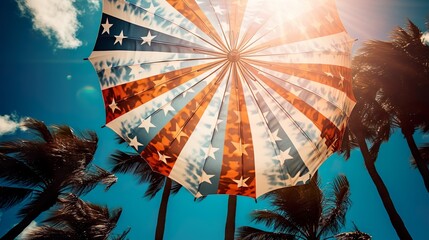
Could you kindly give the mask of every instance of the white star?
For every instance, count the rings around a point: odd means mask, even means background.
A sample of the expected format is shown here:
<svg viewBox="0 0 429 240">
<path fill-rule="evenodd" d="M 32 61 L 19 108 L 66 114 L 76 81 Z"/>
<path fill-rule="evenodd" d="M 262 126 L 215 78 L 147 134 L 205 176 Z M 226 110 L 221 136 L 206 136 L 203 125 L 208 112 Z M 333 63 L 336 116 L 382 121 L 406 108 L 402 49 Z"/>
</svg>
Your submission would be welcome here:
<svg viewBox="0 0 429 240">
<path fill-rule="evenodd" d="M 150 7 L 148 8 L 144 8 L 146 11 L 148 16 L 149 15 L 150 17 L 154 17 L 154 15 L 156 12 L 158 8 L 159 7 L 155 7 L 152 3 L 150 3 Z"/>
<path fill-rule="evenodd" d="M 137 151 L 139 146 L 143 146 L 144 145 L 139 142 L 138 141 L 137 136 L 136 136 L 132 139 L 128 139 L 130 140 L 129 145 L 133 147 L 134 147 Z"/>
<path fill-rule="evenodd" d="M 198 191 L 195 195 L 195 198 L 199 198 L 204 196 L 199 192 Z"/>
<path fill-rule="evenodd" d="M 235 180 L 233 179 L 234 182 L 237 183 L 237 187 L 248 187 L 248 184 L 247 186 L 246 182 L 249 178 L 250 177 L 243 179 L 243 176 L 241 176 L 239 180 Z"/>
<path fill-rule="evenodd" d="M 329 72 L 325 72 L 326 76 L 334 78 L 333 77 L 335 76 L 333 74 Z"/>
<path fill-rule="evenodd" d="M 334 22 L 334 19 L 330 14 L 325 17 L 331 24 Z"/>
<path fill-rule="evenodd" d="M 181 127 L 176 123 L 175 131 L 173 132 L 172 133 L 175 138 L 180 144 L 181 137 L 188 137 L 188 135 L 184 132 L 183 132 Z"/>
<path fill-rule="evenodd" d="M 170 157 L 165 155 L 160 153 L 161 152 L 158 152 L 159 160 L 160 161 L 165 162 L 163 163 L 167 164 L 167 159 L 170 158 L 172 157 Z"/>
<path fill-rule="evenodd" d="M 241 138 L 239 143 L 237 142 L 231 142 L 236 149 L 234 152 L 235 153 L 241 156 L 242 154 L 247 155 L 249 154 L 247 153 L 246 148 L 251 144 L 242 144 L 241 140 Z"/>
<path fill-rule="evenodd" d="M 206 182 L 210 184 L 212 184 L 211 180 L 210 179 L 216 175 L 209 175 L 204 171 L 202 171 L 202 174 L 200 179 L 200 183 Z"/>
<path fill-rule="evenodd" d="M 217 5 L 218 6 L 214 6 L 213 8 L 216 14 L 223 15 L 223 11 L 225 10 L 221 9 L 221 7 Z"/>
<path fill-rule="evenodd" d="M 280 161 L 281 165 L 284 165 L 285 161 L 288 160 L 293 159 L 293 158 L 290 154 L 290 152 L 291 148 L 286 149 L 288 150 L 282 151 L 281 151 L 280 155 L 277 156 L 277 160 Z"/>
<path fill-rule="evenodd" d="M 113 113 L 114 113 L 116 109 L 120 111 L 120 108 L 118 107 L 116 101 L 115 103 L 115 99 L 112 99 L 112 103 L 110 104 L 109 105 L 109 106 L 111 109 Z"/>
<path fill-rule="evenodd" d="M 214 158 L 212 159 L 216 160 L 215 153 L 220 149 L 218 148 L 214 148 L 211 144 L 208 149 L 208 152 L 206 158 L 209 157 Z"/>
<path fill-rule="evenodd" d="M 282 139 L 278 136 L 279 130 L 278 128 L 276 131 L 272 133 L 273 140 L 276 141 L 282 141 Z"/>
<path fill-rule="evenodd" d="M 219 124 L 223 122 L 225 120 L 218 119 L 215 127 L 215 130 L 218 131 L 218 128 Z"/>
<path fill-rule="evenodd" d="M 141 44 L 142 45 L 146 43 L 150 46 L 151 46 L 151 42 L 157 35 L 152 36 L 150 31 L 148 31 L 148 33 L 146 37 L 141 37 L 142 41 L 143 40 Z"/>
<path fill-rule="evenodd" d="M 339 86 L 342 87 L 344 86 L 344 80 L 345 80 L 344 76 L 342 76 L 341 72 L 340 74 L 340 78 L 341 80 L 339 82 Z"/>
<path fill-rule="evenodd" d="M 128 66 L 131 70 L 129 74 L 129 76 L 134 75 L 134 77 L 139 76 L 142 71 L 143 70 L 139 64 L 138 65 L 134 65 Z"/>
<path fill-rule="evenodd" d="M 122 40 L 128 37 L 123 35 L 123 33 L 122 29 L 120 35 L 114 35 L 115 39 L 114 45 L 119 42 L 120 44 L 121 46 L 122 44 Z"/>
<path fill-rule="evenodd" d="M 108 18 L 106 18 L 106 23 L 102 24 L 101 24 L 103 28 L 102 34 L 104 34 L 106 31 L 108 35 L 109 33 L 110 35 L 110 28 L 111 28 L 113 24 L 110 24 L 108 20 Z"/>
<path fill-rule="evenodd" d="M 183 98 L 185 98 L 188 93 L 194 93 L 195 91 L 191 88 L 187 90 L 182 93 Z"/>
<path fill-rule="evenodd" d="M 103 77 L 107 80 L 109 80 L 112 75 L 111 69 L 108 65 L 104 70 L 103 75 Z"/>
<path fill-rule="evenodd" d="M 146 119 L 141 119 L 141 124 L 137 127 L 142 128 L 144 128 L 145 129 L 148 134 L 149 132 L 151 127 L 154 128 L 152 127 L 157 127 L 151 123 L 151 116 L 150 116 Z"/>
<path fill-rule="evenodd" d="M 173 109 L 175 108 L 171 106 L 172 102 L 170 102 L 166 104 L 162 107 L 162 109 L 164 112 L 164 113 L 166 117 L 169 111 L 175 112 L 177 110 Z"/>
</svg>

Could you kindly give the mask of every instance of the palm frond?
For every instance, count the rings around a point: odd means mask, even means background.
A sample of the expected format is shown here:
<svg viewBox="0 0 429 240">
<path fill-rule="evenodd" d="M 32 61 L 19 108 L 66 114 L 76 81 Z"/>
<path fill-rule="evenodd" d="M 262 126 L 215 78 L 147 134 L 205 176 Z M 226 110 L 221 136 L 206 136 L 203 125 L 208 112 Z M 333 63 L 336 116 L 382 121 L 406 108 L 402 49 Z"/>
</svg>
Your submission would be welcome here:
<svg viewBox="0 0 429 240">
<path fill-rule="evenodd" d="M 173 180 L 172 182 L 171 193 L 172 195 L 173 193 L 173 195 L 178 193 L 182 188 L 182 185 Z"/>
<path fill-rule="evenodd" d="M 123 231 L 120 235 L 115 235 L 110 238 L 112 240 L 125 240 L 131 229 L 129 226 L 127 229 Z"/>
<path fill-rule="evenodd" d="M 46 142 L 48 143 L 53 142 L 54 139 L 50 131 L 46 125 L 41 121 L 35 119 L 29 118 L 25 120 L 24 125 L 26 127 L 31 130 L 42 139 Z"/>
<path fill-rule="evenodd" d="M 105 184 L 105 191 L 107 191 L 111 186 L 117 182 L 117 177 L 111 173 L 93 164 L 94 167 L 81 174 L 83 175 L 80 179 L 77 175 L 72 183 L 72 191 L 79 195 L 86 194 L 93 189 L 100 183 Z"/>
<path fill-rule="evenodd" d="M 355 232 L 348 232 L 342 233 L 335 235 L 335 238 L 338 240 L 370 240 L 372 237 L 369 235 L 363 232 L 357 231 L 353 231 Z"/>
<path fill-rule="evenodd" d="M 269 232 L 259 229 L 251 227 L 244 226 L 244 227 L 239 227 L 236 233 L 236 239 L 239 240 L 294 240 L 296 239 L 294 235 L 290 234 L 273 232 Z"/>
<path fill-rule="evenodd" d="M 325 213 L 321 220 L 321 229 L 320 234 L 333 233 L 339 232 L 340 228 L 344 226 L 345 222 L 346 213 L 351 204 L 350 197 L 350 188 L 349 183 L 347 179 L 344 175 L 339 175 L 341 176 L 336 177 L 333 183 L 333 190 L 332 195 L 327 197 L 325 203 L 327 207 L 326 208 Z"/>
<path fill-rule="evenodd" d="M 111 211 L 105 206 L 101 206 L 80 200 L 76 195 L 70 194 L 67 197 L 59 199 L 61 207 L 50 214 L 52 215 L 44 221 L 45 224 L 49 223 L 53 227 L 57 229 L 69 229 L 73 232 L 79 234 L 85 233 L 86 235 L 85 239 L 106 239 L 116 225 L 122 211 L 121 209 L 115 209 Z"/>
<path fill-rule="evenodd" d="M 419 147 L 419 151 L 422 158 L 426 164 L 427 165 L 429 166 L 429 144 L 424 144 L 423 146 Z M 412 167 L 417 168 L 417 165 L 415 160 L 412 155 L 410 161 Z"/>
<path fill-rule="evenodd" d="M 76 233 L 68 229 L 59 229 L 49 226 L 40 226 L 42 227 L 37 227 L 32 230 L 23 237 L 22 240 L 51 240 L 55 239 L 68 240 L 72 240 L 81 239 L 79 235 Z"/>
<path fill-rule="evenodd" d="M 149 165 L 140 155 L 136 154 L 127 153 L 122 151 L 117 150 L 109 159 L 110 162 L 113 163 L 113 172 L 118 173 L 130 173 L 138 177 L 140 183 L 149 183 L 149 187 L 145 193 L 145 197 L 153 198 L 159 191 L 163 188 L 165 180 L 165 176 L 153 171 Z"/>
<path fill-rule="evenodd" d="M 33 193 L 32 189 L 21 188 L 13 187 L 0 186 L 0 209 L 3 208 L 9 208 L 18 204 L 22 202 L 26 199 Z"/>
<path fill-rule="evenodd" d="M 44 181 L 24 162 L 20 161 L 17 159 L 0 153 L 0 179 L 14 185 L 21 185 L 29 187 L 33 187 L 39 184 Z"/>
<path fill-rule="evenodd" d="M 267 227 L 271 228 L 271 227 L 275 230 L 281 232 L 286 232 L 290 233 L 295 234 L 301 231 L 300 226 L 296 223 L 292 221 L 285 216 L 284 216 L 280 213 L 274 211 L 266 210 L 256 210 L 251 213 L 251 217 L 254 222 L 258 223 L 262 223 Z"/>
</svg>

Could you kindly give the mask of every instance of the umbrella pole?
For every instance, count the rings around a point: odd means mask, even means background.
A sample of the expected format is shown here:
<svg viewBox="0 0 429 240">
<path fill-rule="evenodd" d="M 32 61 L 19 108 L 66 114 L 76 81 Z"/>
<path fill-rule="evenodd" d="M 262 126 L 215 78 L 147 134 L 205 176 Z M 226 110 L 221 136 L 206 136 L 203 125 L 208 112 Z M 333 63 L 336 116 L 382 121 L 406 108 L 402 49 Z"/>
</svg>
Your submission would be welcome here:
<svg viewBox="0 0 429 240">
<path fill-rule="evenodd" d="M 225 228 L 225 240 L 234 240 L 235 230 L 235 222 L 236 212 L 237 196 L 235 195 L 229 195 L 228 198 L 228 207 L 226 223 Z"/>
</svg>

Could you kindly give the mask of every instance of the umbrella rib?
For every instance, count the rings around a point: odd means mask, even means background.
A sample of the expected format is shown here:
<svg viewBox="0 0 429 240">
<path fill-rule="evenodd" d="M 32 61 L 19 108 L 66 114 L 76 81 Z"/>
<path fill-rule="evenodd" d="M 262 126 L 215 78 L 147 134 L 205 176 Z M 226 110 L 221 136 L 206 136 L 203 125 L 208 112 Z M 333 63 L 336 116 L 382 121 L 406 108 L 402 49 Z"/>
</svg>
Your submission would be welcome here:
<svg viewBox="0 0 429 240">
<path fill-rule="evenodd" d="M 226 51 L 226 47 L 225 46 L 220 40 L 220 39 L 215 38 L 217 37 L 212 37 L 212 39 L 218 43 L 221 49 L 219 50 L 224 51 Z M 188 8 L 192 10 L 192 11 L 198 19 L 205 23 L 205 22 L 194 10 L 193 8 L 189 7 L 188 3 L 184 0 L 181 1 L 188 7 Z M 212 30 L 205 24 L 204 25 L 207 29 L 209 32 L 213 34 L 213 36 L 216 36 L 217 34 L 212 32 Z"/>
<path fill-rule="evenodd" d="M 243 148 L 242 144 L 243 144 L 242 140 L 244 140 L 243 137 L 243 129 L 241 114 L 241 108 L 240 95 L 239 97 L 240 92 L 238 88 L 239 87 L 238 80 L 239 82 L 239 78 L 237 70 L 237 65 L 235 62 L 233 65 L 233 76 L 236 82 L 236 90 L 235 88 L 236 94 L 236 100 L 238 104 L 237 105 L 237 110 L 239 114 L 239 124 L 238 128 L 239 130 L 239 134 L 240 142 L 239 140 L 240 145 L 241 161 L 241 176 L 244 180 L 244 155 L 242 149 Z M 239 190 L 240 194 L 243 190 L 241 187 Z"/>
<path fill-rule="evenodd" d="M 248 81 L 245 81 L 247 85 L 251 92 L 253 99 L 256 104 L 260 114 L 263 120 L 264 124 L 264 125 L 269 132 L 271 133 L 271 130 L 265 117 L 263 116 L 262 112 L 261 108 L 262 109 L 256 98 L 256 96 L 250 85 Z M 256 80 L 247 68 L 246 69 L 240 61 L 240 69 L 243 73 L 243 75 L 247 75 L 251 80 Z M 272 145 L 277 155 L 278 154 L 279 156 L 279 152 L 278 151 L 280 148 L 276 141 L 273 139 L 272 134 L 269 134 L 270 137 L 272 141 L 271 140 L 271 145 Z M 280 169 L 284 177 L 285 181 L 285 186 L 287 186 L 287 181 L 286 183 L 287 177 L 287 176 L 280 162 Z M 285 165 L 286 169 L 288 169 L 287 165 Z"/>
<path fill-rule="evenodd" d="M 225 32 L 222 25 L 220 20 L 215 10 L 211 0 L 209 0 L 209 3 L 212 9 L 215 14 L 217 20 L 222 32 L 222 35 L 224 39 L 226 44 L 227 44 L 225 52 L 229 52 L 227 51 L 231 49 L 231 46 L 230 46 L 225 34 Z"/>
<path fill-rule="evenodd" d="M 166 153 L 171 146 L 176 140 L 179 135 L 180 137 L 180 133 L 186 126 L 195 114 L 200 107 L 201 107 L 202 103 L 206 101 L 207 95 L 211 93 L 218 83 L 223 77 L 224 76 L 227 69 L 226 67 L 224 66 L 228 64 L 225 62 L 224 64 L 220 66 L 215 70 L 207 76 L 200 80 L 198 83 L 194 84 L 194 86 L 202 81 L 203 81 L 212 75 L 219 70 L 222 69 L 220 74 L 214 85 L 210 87 L 210 91 L 202 98 L 198 105 L 194 110 L 190 116 L 191 117 L 187 118 L 185 122 L 181 128 L 180 132 L 177 132 L 173 139 L 165 149 L 165 151 Z M 175 100 L 179 95 L 174 98 Z M 158 111 L 162 110 L 160 109 L 156 110 Z"/>
<path fill-rule="evenodd" d="M 158 14 L 149 12 L 145 9 L 140 6 L 133 3 L 127 2 L 126 3 L 136 7 L 140 9 L 141 9 L 147 13 L 153 14 L 155 16 L 159 17 L 159 18 L 164 20 L 182 29 L 187 32 L 188 32 L 196 37 L 201 40 L 212 46 L 217 49 L 221 51 L 223 51 L 221 48 L 211 43 L 202 37 L 195 33 L 180 25 L 159 15 Z"/>
<path fill-rule="evenodd" d="M 297 87 L 303 90 L 311 93 L 323 99 L 331 104 L 340 110 L 346 115 L 348 115 L 342 108 L 335 103 L 333 103 L 318 94 L 308 90 L 300 86 L 290 82 L 277 77 L 267 72 L 262 70 L 259 68 L 253 67 L 259 71 L 263 72 L 263 73 L 275 78 L 283 82 L 288 83 Z M 308 71 L 297 68 L 292 68 L 290 69 L 298 70 L 303 72 L 312 73 L 311 71 Z M 337 89 L 333 87 L 322 83 L 319 84 L 325 85 L 332 88 Z M 338 89 L 337 90 L 342 92 L 346 95 L 347 95 L 346 93 Z M 290 75 L 295 77 L 302 78 L 295 75 Z M 312 81 L 311 79 L 307 79 L 305 80 Z M 252 64 L 248 63 L 246 63 L 250 65 Z M 251 60 L 247 59 L 250 61 L 253 61 Z M 254 63 L 257 64 L 257 62 Z M 289 75 L 291 74 L 286 74 Z"/>
<path fill-rule="evenodd" d="M 299 125 L 288 112 L 282 106 L 274 96 L 270 94 L 268 90 L 260 83 L 261 79 L 255 78 L 257 83 L 258 83 L 261 88 L 264 89 L 268 96 L 272 97 L 271 98 L 277 105 L 287 116 L 290 120 L 306 139 L 310 142 L 311 142 L 314 147 L 315 150 L 320 154 L 321 154 L 317 146 L 312 140 Z M 249 64 L 245 62 L 243 62 L 249 65 L 250 67 L 255 68 Z"/>
<path fill-rule="evenodd" d="M 229 72 L 225 89 L 224 94 L 223 92 L 222 103 L 220 104 L 220 108 L 217 114 L 217 119 L 219 119 L 219 117 L 222 111 L 223 105 L 223 101 L 226 95 L 230 79 L 231 74 L 231 70 L 229 67 Z M 217 127 L 213 128 L 210 141 L 211 145 L 213 143 L 213 139 L 215 134 L 216 128 Z M 208 157 L 204 159 L 204 163 L 202 169 L 203 171 L 205 167 L 207 162 Z M 200 188 L 202 183 L 200 182 L 198 185 L 197 193 L 198 192 L 200 192 Z M 230 64 L 229 62 L 228 65 Z M 208 151 L 210 150 L 209 148 Z"/>
</svg>

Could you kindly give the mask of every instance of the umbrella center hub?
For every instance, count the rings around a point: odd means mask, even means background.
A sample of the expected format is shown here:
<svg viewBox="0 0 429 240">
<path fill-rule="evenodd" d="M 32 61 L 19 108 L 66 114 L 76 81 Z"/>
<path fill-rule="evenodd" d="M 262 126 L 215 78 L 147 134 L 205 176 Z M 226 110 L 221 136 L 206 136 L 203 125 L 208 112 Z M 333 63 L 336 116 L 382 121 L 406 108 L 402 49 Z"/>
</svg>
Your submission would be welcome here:
<svg viewBox="0 0 429 240">
<path fill-rule="evenodd" d="M 231 51 L 227 53 L 227 57 L 228 61 L 233 62 L 238 62 L 240 59 L 240 52 L 236 49 L 235 49 L 231 50 Z"/>
</svg>

